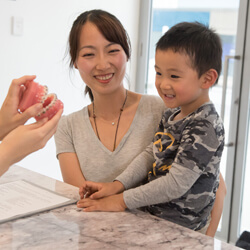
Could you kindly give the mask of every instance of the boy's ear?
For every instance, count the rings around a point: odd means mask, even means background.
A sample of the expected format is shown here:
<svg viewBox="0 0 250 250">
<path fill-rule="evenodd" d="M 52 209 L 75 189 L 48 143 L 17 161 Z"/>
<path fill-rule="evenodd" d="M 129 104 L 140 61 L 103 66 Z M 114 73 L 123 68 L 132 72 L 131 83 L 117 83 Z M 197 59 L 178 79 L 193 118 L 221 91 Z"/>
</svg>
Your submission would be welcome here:
<svg viewBox="0 0 250 250">
<path fill-rule="evenodd" d="M 207 89 L 211 87 L 216 81 L 218 77 L 218 74 L 216 70 L 214 69 L 209 69 L 208 71 L 204 73 L 202 77 L 203 79 L 202 84 L 202 88 Z"/>
</svg>

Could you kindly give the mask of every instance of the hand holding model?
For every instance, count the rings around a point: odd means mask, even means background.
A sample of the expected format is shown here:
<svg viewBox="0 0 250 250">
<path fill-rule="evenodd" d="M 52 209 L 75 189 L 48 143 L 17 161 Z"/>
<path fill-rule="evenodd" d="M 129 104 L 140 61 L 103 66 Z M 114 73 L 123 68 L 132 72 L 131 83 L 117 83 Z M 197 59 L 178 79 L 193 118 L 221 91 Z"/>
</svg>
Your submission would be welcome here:
<svg viewBox="0 0 250 250">
<path fill-rule="evenodd" d="M 53 108 L 48 113 L 46 107 L 48 103 L 42 102 L 37 102 L 29 103 L 22 112 L 18 109 L 20 101 L 23 102 L 29 100 L 32 96 L 37 95 L 37 91 L 27 98 L 27 92 L 31 92 L 29 90 L 31 82 L 35 79 L 35 76 L 24 76 L 20 78 L 12 81 L 9 91 L 0 111 L 0 138 L 2 141 L 0 145 L 0 176 L 13 164 L 21 160 L 29 154 L 42 148 L 46 145 L 46 143 L 52 136 L 56 132 L 57 124 L 63 112 L 63 106 L 62 102 L 56 102 L 57 104 L 56 108 L 52 104 Z M 24 125 L 27 120 L 32 117 L 37 117 L 38 114 L 43 114 L 37 120 L 37 122 L 32 124 Z"/>
<path fill-rule="evenodd" d="M 13 80 L 10 86 L 8 93 L 4 102 L 1 108 L 0 115 L 0 140 L 1 140 L 11 131 L 15 128 L 21 125 L 25 124 L 26 121 L 32 117 L 33 117 L 42 111 L 42 104 L 38 103 L 32 106 L 25 110 L 25 112 L 21 113 L 18 110 L 18 106 L 21 98 L 23 94 L 26 89 L 26 86 L 27 82 L 34 80 L 36 76 L 24 76 L 20 78 Z"/>
</svg>

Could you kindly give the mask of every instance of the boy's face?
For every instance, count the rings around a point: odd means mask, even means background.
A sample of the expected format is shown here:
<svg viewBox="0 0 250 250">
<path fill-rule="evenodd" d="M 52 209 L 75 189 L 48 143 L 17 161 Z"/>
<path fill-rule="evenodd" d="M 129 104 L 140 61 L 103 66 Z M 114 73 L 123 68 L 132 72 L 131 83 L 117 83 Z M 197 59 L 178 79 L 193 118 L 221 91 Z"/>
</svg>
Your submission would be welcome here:
<svg viewBox="0 0 250 250">
<path fill-rule="evenodd" d="M 180 107 L 182 115 L 187 115 L 195 110 L 199 107 L 205 102 L 209 101 L 208 92 L 202 88 L 202 76 L 199 78 L 196 70 L 191 67 L 191 62 L 189 58 L 186 54 L 177 52 L 176 53 L 170 49 L 164 51 L 157 49 L 155 57 L 155 65 L 156 77 L 155 84 L 159 94 L 168 108 L 173 108 Z"/>
</svg>

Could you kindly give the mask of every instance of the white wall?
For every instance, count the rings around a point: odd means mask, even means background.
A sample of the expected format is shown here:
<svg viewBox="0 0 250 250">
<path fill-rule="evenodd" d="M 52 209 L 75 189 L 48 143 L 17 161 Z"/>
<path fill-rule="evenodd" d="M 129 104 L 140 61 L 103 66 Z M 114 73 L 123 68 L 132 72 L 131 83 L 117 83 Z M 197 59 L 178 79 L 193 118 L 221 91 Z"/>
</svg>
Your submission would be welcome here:
<svg viewBox="0 0 250 250">
<path fill-rule="evenodd" d="M 130 37 L 132 45 L 132 55 L 131 62 L 128 66 L 128 72 L 131 84 L 130 89 L 134 90 L 135 82 L 138 29 L 140 0 L 75 0 L 0 0 L 0 84 L 0 106 L 6 95 L 11 80 L 26 74 L 33 74 L 37 75 L 37 82 L 43 85 L 48 85 L 50 93 L 56 93 L 63 102 L 65 107 L 64 114 L 68 114 L 80 109 L 90 101 L 83 94 L 84 86 L 77 72 L 70 75 L 68 68 L 68 61 L 64 59 L 68 35 L 73 22 L 78 15 L 84 11 L 96 8 L 106 10 L 115 15 L 122 22 Z M 54 178 L 61 180 L 61 175 L 58 161 L 55 156 L 55 150 L 54 139 L 51 139 L 44 149 L 34 153 L 17 164 L 19 165 Z M 19 36 L 12 35 L 11 30 L 12 16 L 23 18 L 23 35 Z"/>
</svg>

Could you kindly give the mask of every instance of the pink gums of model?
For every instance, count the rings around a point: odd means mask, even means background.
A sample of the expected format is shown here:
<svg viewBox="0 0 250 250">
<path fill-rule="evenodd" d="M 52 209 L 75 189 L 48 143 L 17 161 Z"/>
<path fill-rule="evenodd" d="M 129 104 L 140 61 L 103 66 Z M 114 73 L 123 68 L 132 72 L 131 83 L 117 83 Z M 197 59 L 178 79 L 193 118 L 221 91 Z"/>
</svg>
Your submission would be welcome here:
<svg viewBox="0 0 250 250">
<path fill-rule="evenodd" d="M 37 103 L 42 103 L 43 105 L 43 111 L 36 116 L 35 118 L 37 121 L 43 119 L 43 118 L 48 117 L 49 120 L 56 114 L 58 110 L 63 108 L 63 103 L 57 98 L 56 94 L 48 94 L 48 87 L 46 86 L 41 85 L 33 81 L 31 81 L 27 83 L 26 88 L 19 104 L 19 108 L 20 112 L 23 112 L 28 108 L 33 105 Z"/>
</svg>

